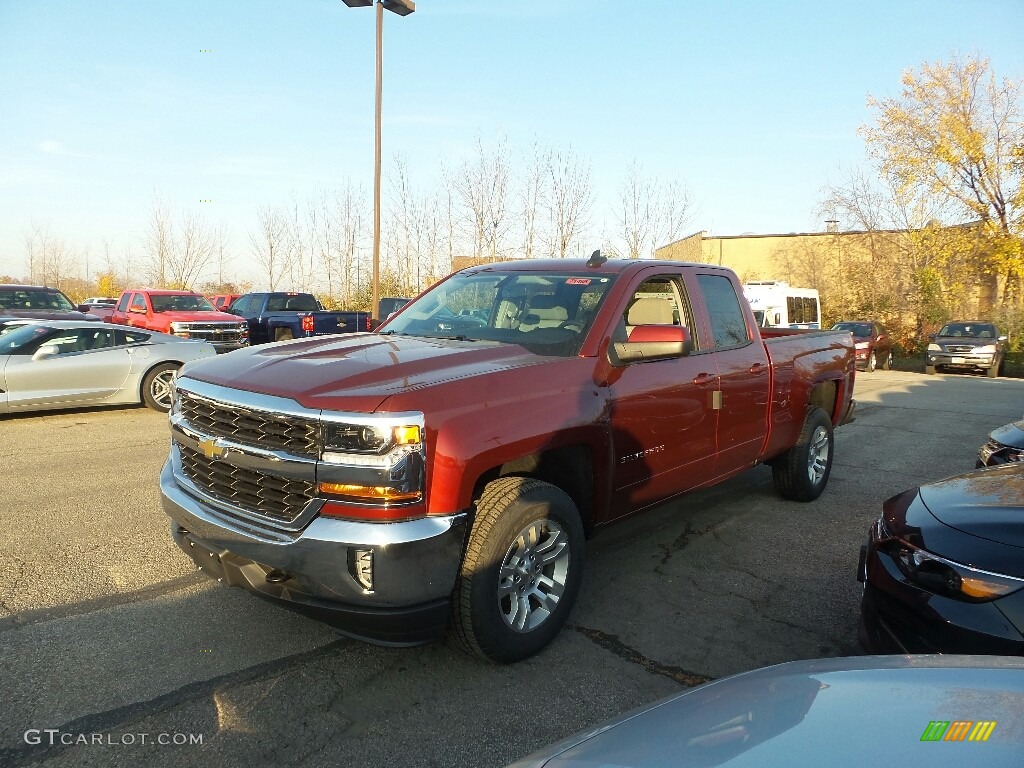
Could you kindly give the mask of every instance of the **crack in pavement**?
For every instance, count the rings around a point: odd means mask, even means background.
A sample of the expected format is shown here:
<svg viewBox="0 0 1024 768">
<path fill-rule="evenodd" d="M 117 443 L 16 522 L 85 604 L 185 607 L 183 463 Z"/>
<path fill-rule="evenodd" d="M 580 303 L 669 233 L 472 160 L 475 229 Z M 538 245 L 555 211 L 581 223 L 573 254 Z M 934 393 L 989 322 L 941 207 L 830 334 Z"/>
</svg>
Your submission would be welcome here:
<svg viewBox="0 0 1024 768">
<path fill-rule="evenodd" d="M 686 525 L 682 533 L 669 545 L 657 545 L 663 550 L 663 556 L 656 571 L 662 566 L 666 565 L 674 554 L 686 548 L 689 544 L 693 537 L 711 534 L 713 538 L 718 538 L 715 529 L 715 525 L 710 525 L 703 529 L 699 530 L 694 528 L 691 522 L 687 521 Z"/>
<path fill-rule="evenodd" d="M 698 674 L 678 667 L 662 664 L 646 657 L 638 651 L 626 645 L 617 636 L 606 633 L 600 630 L 574 625 L 565 625 L 569 628 L 581 634 L 600 647 L 629 662 L 637 664 L 650 673 L 667 677 L 686 687 L 692 687 L 712 681 L 714 677 Z"/>
<path fill-rule="evenodd" d="M 63 734 L 77 734 L 109 733 L 122 730 L 136 723 L 187 703 L 211 696 L 221 687 L 245 684 L 275 674 L 284 673 L 300 665 L 319 660 L 341 649 L 351 646 L 354 641 L 347 638 L 341 638 L 316 649 L 272 660 L 244 669 L 231 672 L 206 680 L 193 682 L 149 700 L 129 704 L 106 711 L 89 714 L 57 726 L 48 726 Z M 12 768 L 46 761 L 76 746 L 74 743 L 61 744 L 58 737 L 57 743 L 10 748 L 0 748 L 0 765 Z"/>
</svg>

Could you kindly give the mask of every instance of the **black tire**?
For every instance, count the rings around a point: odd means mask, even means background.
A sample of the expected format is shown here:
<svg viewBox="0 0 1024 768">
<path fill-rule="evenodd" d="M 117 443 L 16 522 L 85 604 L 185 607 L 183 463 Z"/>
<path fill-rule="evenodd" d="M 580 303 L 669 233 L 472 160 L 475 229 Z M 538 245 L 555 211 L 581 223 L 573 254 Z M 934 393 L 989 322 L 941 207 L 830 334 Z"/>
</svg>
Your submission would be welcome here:
<svg viewBox="0 0 1024 768">
<path fill-rule="evenodd" d="M 537 653 L 555 637 L 568 617 L 579 590 L 583 571 L 585 540 L 581 517 L 571 498 L 556 486 L 530 478 L 504 477 L 487 484 L 479 501 L 452 601 L 452 633 L 464 650 L 497 663 L 515 662 Z M 550 603 L 555 586 L 561 590 Z M 546 554 L 544 562 L 534 557 Z"/>
<path fill-rule="evenodd" d="M 177 363 L 164 363 L 154 367 L 144 377 L 141 389 L 142 399 L 146 406 L 158 411 L 165 413 L 169 411 L 171 404 L 171 382 L 175 373 L 181 366 Z"/>
<path fill-rule="evenodd" d="M 867 372 L 874 372 L 877 367 L 877 360 L 876 353 L 872 350 L 869 356 L 867 364 Z"/>
<path fill-rule="evenodd" d="M 772 465 L 775 488 L 782 497 L 794 501 L 809 502 L 819 497 L 827 485 L 830 473 L 833 455 L 833 429 L 831 421 L 825 411 L 818 407 L 812 407 L 807 414 L 797 443 L 785 454 L 774 461 Z"/>
<path fill-rule="evenodd" d="M 988 378 L 996 378 L 999 373 L 999 363 L 996 362 L 986 369 L 986 374 Z"/>
<path fill-rule="evenodd" d="M 283 341 L 292 340 L 294 337 L 292 330 L 287 328 L 280 328 L 275 330 L 275 341 Z"/>
<path fill-rule="evenodd" d="M 882 370 L 888 371 L 892 369 L 893 363 L 893 355 L 890 350 L 881 365 Z"/>
<path fill-rule="evenodd" d="M 926 363 L 925 368 L 925 373 L 928 375 L 936 375 L 936 366 L 932 365 L 927 365 Z"/>
</svg>

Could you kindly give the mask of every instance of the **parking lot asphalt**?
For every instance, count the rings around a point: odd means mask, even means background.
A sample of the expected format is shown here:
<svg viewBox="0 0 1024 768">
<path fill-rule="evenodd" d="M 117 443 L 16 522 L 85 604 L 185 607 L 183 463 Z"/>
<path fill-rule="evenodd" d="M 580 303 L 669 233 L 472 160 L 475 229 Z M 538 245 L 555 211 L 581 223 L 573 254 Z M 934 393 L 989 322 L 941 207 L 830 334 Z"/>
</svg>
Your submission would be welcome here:
<svg viewBox="0 0 1024 768">
<path fill-rule="evenodd" d="M 808 505 L 782 501 L 773 491 L 770 469 L 761 466 L 716 487 L 694 493 L 600 532 L 589 544 L 583 590 L 566 629 L 544 653 L 513 666 L 487 665 L 444 644 L 401 650 L 375 647 L 339 637 L 330 628 L 205 579 L 173 545 L 159 502 L 156 478 L 169 446 L 166 418 L 143 408 L 104 409 L 7 417 L 0 420 L 0 564 L 9 577 L 0 582 L 0 712 L 0 765 L 223 765 L 498 766 L 603 719 L 712 678 L 794 659 L 855 654 L 859 585 L 855 579 L 858 550 L 884 499 L 897 491 L 973 468 L 976 450 L 992 428 L 1022 417 L 1024 380 L 879 371 L 857 374 L 858 421 L 837 430 L 831 480 L 822 498 Z"/>
</svg>

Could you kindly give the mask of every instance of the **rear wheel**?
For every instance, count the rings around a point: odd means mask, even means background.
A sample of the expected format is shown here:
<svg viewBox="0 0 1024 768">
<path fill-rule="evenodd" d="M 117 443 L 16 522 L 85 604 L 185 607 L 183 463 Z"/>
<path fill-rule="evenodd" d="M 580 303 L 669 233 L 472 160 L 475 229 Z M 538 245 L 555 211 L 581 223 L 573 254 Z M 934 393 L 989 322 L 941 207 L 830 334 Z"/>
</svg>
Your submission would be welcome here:
<svg viewBox="0 0 1024 768">
<path fill-rule="evenodd" d="M 181 367 L 177 363 L 165 363 L 155 367 L 147 373 L 143 380 L 141 391 L 143 402 L 152 409 L 163 412 L 168 412 L 171 406 L 172 394 L 172 384 L 176 371 Z"/>
<path fill-rule="evenodd" d="M 294 337 L 292 330 L 287 328 L 278 328 L 275 333 L 275 341 L 281 341 L 292 340 Z"/>
<path fill-rule="evenodd" d="M 820 496 L 827 484 L 832 462 L 833 429 L 831 421 L 823 409 L 813 406 L 807 415 L 798 441 L 791 449 L 772 464 L 774 484 L 778 493 L 786 499 L 798 501 L 812 501 Z"/>
<path fill-rule="evenodd" d="M 877 359 L 876 355 L 874 351 L 872 351 L 869 356 L 867 367 L 867 371 L 871 372 L 875 371 L 877 366 Z"/>
<path fill-rule="evenodd" d="M 507 477 L 488 483 L 478 503 L 459 578 L 452 599 L 452 628 L 457 641 L 468 651 L 495 662 L 509 663 L 531 656 L 550 642 L 565 623 L 580 588 L 584 556 L 584 532 L 579 512 L 569 496 L 553 485 L 529 478 Z"/>
<path fill-rule="evenodd" d="M 881 366 L 882 369 L 887 371 L 892 369 L 893 361 L 893 355 L 891 351 L 890 351 L 882 363 Z"/>
</svg>

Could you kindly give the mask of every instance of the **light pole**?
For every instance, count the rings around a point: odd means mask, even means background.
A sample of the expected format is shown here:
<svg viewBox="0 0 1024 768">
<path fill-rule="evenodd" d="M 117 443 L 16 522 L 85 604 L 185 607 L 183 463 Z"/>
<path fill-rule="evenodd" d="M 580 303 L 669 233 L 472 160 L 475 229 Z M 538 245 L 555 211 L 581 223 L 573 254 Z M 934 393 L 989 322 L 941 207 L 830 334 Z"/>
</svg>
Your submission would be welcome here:
<svg viewBox="0 0 1024 768">
<path fill-rule="evenodd" d="M 381 196 L 381 153 L 382 73 L 383 11 L 386 9 L 401 16 L 407 16 L 415 11 L 415 3 L 411 0 L 376 0 L 376 83 L 375 106 L 375 134 L 373 244 L 371 316 L 378 321 L 379 297 L 380 222 Z M 348 7 L 367 7 L 374 4 L 374 0 L 342 0 Z"/>
</svg>

